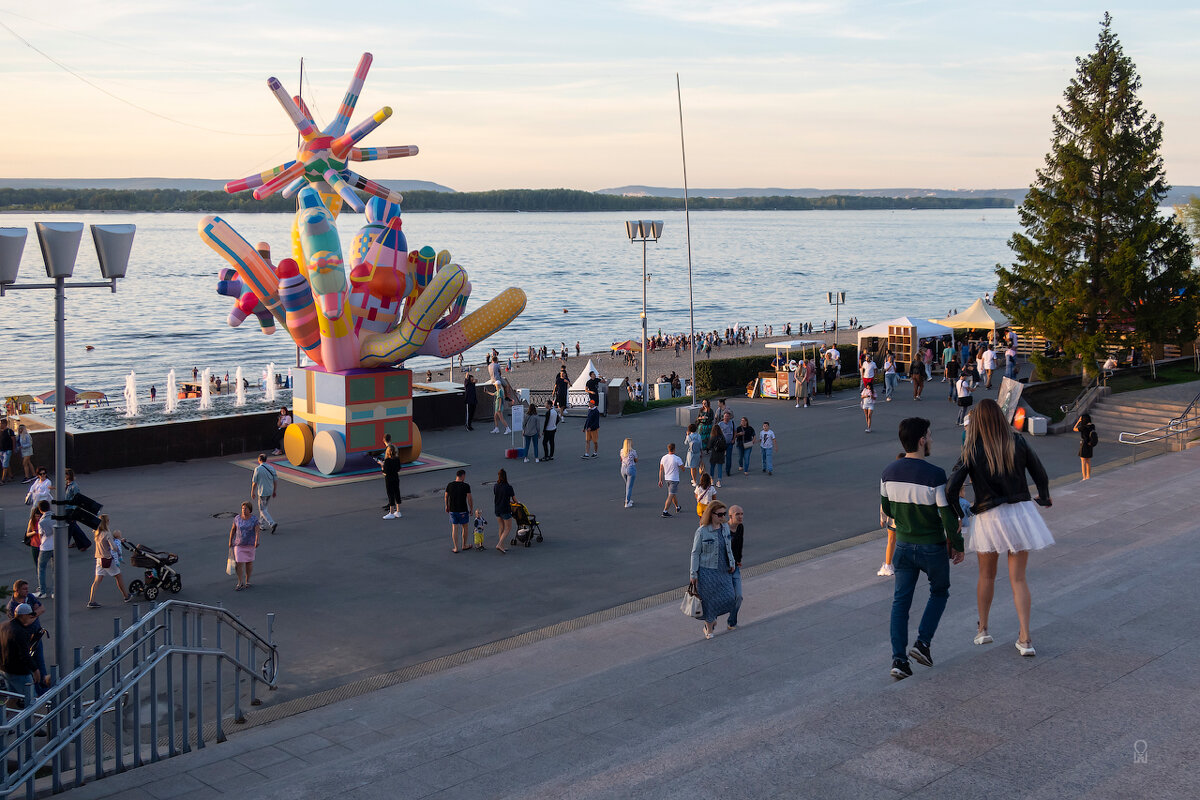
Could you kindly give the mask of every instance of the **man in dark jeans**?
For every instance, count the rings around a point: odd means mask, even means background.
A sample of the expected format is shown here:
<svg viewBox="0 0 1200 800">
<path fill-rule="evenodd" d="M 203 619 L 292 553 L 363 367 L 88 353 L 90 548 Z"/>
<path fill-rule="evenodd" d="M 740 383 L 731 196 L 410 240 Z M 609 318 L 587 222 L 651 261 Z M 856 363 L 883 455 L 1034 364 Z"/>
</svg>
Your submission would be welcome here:
<svg viewBox="0 0 1200 800">
<path fill-rule="evenodd" d="M 473 375 L 467 374 L 464 380 L 464 398 L 466 406 L 466 426 L 467 430 L 473 430 L 473 421 L 475 417 L 477 406 L 477 398 L 476 381 Z"/>
<path fill-rule="evenodd" d="M 33 648 L 32 627 L 36 617 L 30 605 L 23 603 L 18 605 L 14 611 L 14 617 L 0 624 L 0 676 L 4 681 L 9 692 L 24 696 L 28 688 L 34 688 L 42 682 L 42 676 L 31 652 Z M 22 705 L 11 697 L 8 706 L 12 708 L 18 708 Z"/>
<path fill-rule="evenodd" d="M 912 676 L 909 657 L 926 667 L 934 665 L 929 647 L 949 597 L 949 565 L 962 563 L 964 546 L 958 518 L 946 500 L 946 471 L 925 460 L 931 453 L 930 421 L 922 418 L 906 418 L 900 422 L 899 435 L 906 457 L 891 462 L 883 472 L 881 480 L 881 506 L 883 514 L 895 521 L 896 543 L 893 560 L 895 571 L 895 587 L 890 626 L 893 659 L 890 673 L 896 680 Z M 907 653 L 909 613 L 920 572 L 927 574 L 930 596 L 920 622 L 917 639 Z"/>
</svg>

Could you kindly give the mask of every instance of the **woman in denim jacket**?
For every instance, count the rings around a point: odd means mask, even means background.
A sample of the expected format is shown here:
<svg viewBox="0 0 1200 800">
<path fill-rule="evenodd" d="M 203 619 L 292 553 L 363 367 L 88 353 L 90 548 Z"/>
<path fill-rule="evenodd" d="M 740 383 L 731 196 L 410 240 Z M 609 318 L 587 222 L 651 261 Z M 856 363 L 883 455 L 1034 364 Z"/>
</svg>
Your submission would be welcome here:
<svg viewBox="0 0 1200 800">
<path fill-rule="evenodd" d="M 742 600 L 735 588 L 733 574 L 737 566 L 732 551 L 729 529 L 726 523 L 727 510 L 724 504 L 715 500 L 707 506 L 695 534 L 690 561 L 690 583 L 700 597 L 704 613 L 704 635 L 707 640 L 712 638 L 717 617 L 728 613 L 728 629 L 733 630 L 737 624 L 737 616 Z"/>
</svg>

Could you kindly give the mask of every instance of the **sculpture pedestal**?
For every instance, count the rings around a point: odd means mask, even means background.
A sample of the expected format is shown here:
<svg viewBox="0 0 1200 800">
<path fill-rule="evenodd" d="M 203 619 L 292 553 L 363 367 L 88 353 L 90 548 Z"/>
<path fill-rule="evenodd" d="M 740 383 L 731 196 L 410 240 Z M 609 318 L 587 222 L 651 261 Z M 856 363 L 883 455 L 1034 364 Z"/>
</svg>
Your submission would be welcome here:
<svg viewBox="0 0 1200 800">
<path fill-rule="evenodd" d="M 319 366 L 296 368 L 293 389 L 293 414 L 296 421 L 285 431 L 284 450 L 290 463 L 299 467 L 311 462 L 320 473 L 331 475 L 343 471 L 347 465 L 361 463 L 369 454 L 383 449 L 384 434 L 391 434 L 391 443 L 399 449 L 401 461 L 407 463 L 418 459 L 421 449 L 421 434 L 412 421 L 412 371 L 405 369 L 381 368 L 328 372 Z"/>
</svg>

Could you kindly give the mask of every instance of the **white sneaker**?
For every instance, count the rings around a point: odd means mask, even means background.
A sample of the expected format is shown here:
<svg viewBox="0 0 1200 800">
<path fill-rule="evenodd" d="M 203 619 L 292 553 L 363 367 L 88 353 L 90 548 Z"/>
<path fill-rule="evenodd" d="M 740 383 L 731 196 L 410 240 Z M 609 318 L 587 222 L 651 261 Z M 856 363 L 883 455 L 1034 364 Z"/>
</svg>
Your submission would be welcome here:
<svg viewBox="0 0 1200 800">
<path fill-rule="evenodd" d="M 491 434 L 495 434 L 499 433 L 499 431 L 498 427 L 494 427 L 490 432 Z"/>
<path fill-rule="evenodd" d="M 878 571 L 876 575 L 886 577 L 894 576 L 895 572 L 893 565 L 884 563 Z"/>
<path fill-rule="evenodd" d="M 530 459 L 528 458 L 524 458 L 523 461 L 523 463 L 529 463 L 530 461 Z"/>
<path fill-rule="evenodd" d="M 395 515 L 392 513 L 388 513 L 381 518 L 386 520 L 395 519 Z"/>
<path fill-rule="evenodd" d="M 536 463 L 540 463 L 541 459 L 539 458 L 535 458 L 534 461 Z"/>
<path fill-rule="evenodd" d="M 985 631 L 977 633 L 972 642 L 976 645 L 982 645 L 991 643 L 994 641 L 992 636 Z"/>
<path fill-rule="evenodd" d="M 401 512 L 397 511 L 398 512 L 394 512 L 394 519 L 398 519 L 402 517 L 402 516 Z"/>
<path fill-rule="evenodd" d="M 504 432 L 505 435 L 511 434 L 511 428 L 506 427 L 505 431 Z"/>
<path fill-rule="evenodd" d="M 633 507 L 633 503 L 631 502 L 626 502 L 625 504 L 625 508 L 631 508 Z"/>
</svg>

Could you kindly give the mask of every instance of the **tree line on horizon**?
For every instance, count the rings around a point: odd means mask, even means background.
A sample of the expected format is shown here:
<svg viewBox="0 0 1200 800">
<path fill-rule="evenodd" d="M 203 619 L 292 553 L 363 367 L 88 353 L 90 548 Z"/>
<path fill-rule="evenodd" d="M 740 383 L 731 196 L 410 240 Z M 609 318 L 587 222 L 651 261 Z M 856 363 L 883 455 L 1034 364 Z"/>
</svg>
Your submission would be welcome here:
<svg viewBox="0 0 1200 800">
<path fill-rule="evenodd" d="M 249 192 L 230 194 L 220 191 L 33 188 L 0 188 L 0 211 L 101 211 L 215 213 L 219 212 L 294 213 L 296 201 L 277 194 L 256 201 Z M 683 198 L 614 195 L 567 189 L 511 189 L 476 192 L 411 191 L 404 194 L 404 212 L 434 211 L 566 212 L 684 210 Z M 875 197 L 837 195 L 813 198 L 785 196 L 716 198 L 695 197 L 688 199 L 689 208 L 699 210 L 879 210 L 1012 208 L 1015 202 L 1007 198 Z"/>
</svg>

